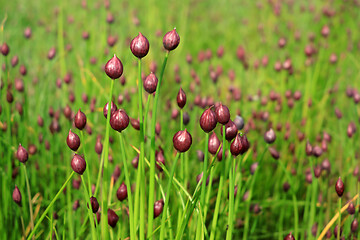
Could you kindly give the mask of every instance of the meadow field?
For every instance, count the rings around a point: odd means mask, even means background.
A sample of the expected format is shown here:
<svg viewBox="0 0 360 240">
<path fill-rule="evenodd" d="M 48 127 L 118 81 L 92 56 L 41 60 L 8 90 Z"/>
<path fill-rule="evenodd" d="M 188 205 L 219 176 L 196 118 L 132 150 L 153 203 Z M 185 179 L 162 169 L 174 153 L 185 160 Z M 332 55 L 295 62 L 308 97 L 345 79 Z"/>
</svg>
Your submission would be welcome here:
<svg viewBox="0 0 360 240">
<path fill-rule="evenodd" d="M 116 1 L 104 0 L 50 1 L 0 0 L 0 239 L 168 239 L 172 240 L 259 239 L 358 239 L 360 176 L 359 170 L 360 76 L 360 0 L 333 1 L 253 0 Z"/>
</svg>

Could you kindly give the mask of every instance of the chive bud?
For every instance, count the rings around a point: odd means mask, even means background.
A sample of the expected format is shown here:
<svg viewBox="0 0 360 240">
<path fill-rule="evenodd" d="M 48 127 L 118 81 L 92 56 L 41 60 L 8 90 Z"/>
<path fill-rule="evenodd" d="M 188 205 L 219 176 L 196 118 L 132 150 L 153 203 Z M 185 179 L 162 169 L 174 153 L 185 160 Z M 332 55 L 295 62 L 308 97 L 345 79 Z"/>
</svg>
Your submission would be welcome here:
<svg viewBox="0 0 360 240">
<path fill-rule="evenodd" d="M 180 41 L 180 37 L 176 31 L 176 28 L 173 29 L 173 30 L 166 33 L 163 38 L 163 45 L 166 50 L 171 51 L 173 50 L 179 45 Z"/>
<path fill-rule="evenodd" d="M 28 159 L 28 154 L 27 150 L 23 147 L 21 146 L 23 145 L 19 144 L 18 149 L 16 153 L 16 156 L 19 161 L 23 163 L 25 163 Z"/>
<path fill-rule="evenodd" d="M 192 143 L 192 136 L 186 129 L 182 131 L 179 131 L 174 135 L 173 140 L 173 144 L 175 149 L 180 152 L 187 152 L 190 147 Z"/>
<path fill-rule="evenodd" d="M 70 149 L 74 151 L 77 151 L 80 145 L 80 140 L 79 136 L 75 133 L 73 133 L 70 129 L 69 132 L 66 142 L 67 140 L 67 144 Z"/>
<path fill-rule="evenodd" d="M 105 68 L 105 73 L 113 80 L 118 78 L 122 75 L 123 71 L 123 67 L 122 63 L 118 57 L 114 54 L 113 58 L 112 58 L 106 63 Z"/>
<path fill-rule="evenodd" d="M 75 154 L 72 159 L 71 164 L 71 166 L 73 170 L 74 171 L 79 174 L 82 175 L 86 168 L 86 163 L 84 159 L 84 158 L 77 154 Z"/>
<path fill-rule="evenodd" d="M 148 39 L 139 32 L 138 36 L 137 36 L 133 39 L 132 40 L 130 44 L 130 49 L 131 51 L 136 57 L 141 59 L 147 55 L 149 51 L 149 43 Z"/>
</svg>

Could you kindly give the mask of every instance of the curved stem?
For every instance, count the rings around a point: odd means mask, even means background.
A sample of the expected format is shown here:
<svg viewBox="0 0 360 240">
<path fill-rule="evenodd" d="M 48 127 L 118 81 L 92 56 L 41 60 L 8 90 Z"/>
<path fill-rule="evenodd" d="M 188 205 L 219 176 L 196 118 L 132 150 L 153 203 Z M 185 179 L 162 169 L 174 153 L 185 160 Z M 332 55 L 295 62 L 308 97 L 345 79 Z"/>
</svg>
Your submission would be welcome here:
<svg viewBox="0 0 360 240">
<path fill-rule="evenodd" d="M 109 144 L 109 140 L 110 122 L 111 104 L 114 82 L 116 80 L 111 80 L 110 95 L 109 94 L 108 109 L 105 137 L 104 141 L 104 145 L 103 166 L 103 176 L 102 193 L 101 210 L 102 208 L 101 217 L 106 221 L 101 221 L 101 238 L 105 240 L 108 239 L 109 235 L 109 229 L 107 221 L 108 217 L 107 218 L 108 204 L 107 198 L 108 196 L 108 181 L 109 183 L 108 174 L 108 166 Z M 100 166 L 100 175 L 102 171 L 102 163 Z"/>
<path fill-rule="evenodd" d="M 153 221 L 154 211 L 153 207 L 154 203 L 155 171 L 155 132 L 156 122 L 157 110 L 160 92 L 160 89 L 163 77 L 164 72 L 169 54 L 169 52 L 167 51 L 164 59 L 156 90 L 153 108 L 153 115 L 151 121 L 151 144 L 150 165 L 150 169 L 149 190 L 148 213 L 148 234 L 152 233 L 153 229 Z M 153 239 L 151 235 L 149 239 Z"/>
<path fill-rule="evenodd" d="M 138 88 L 138 94 L 139 114 L 140 136 L 140 147 L 139 166 L 140 180 L 140 184 L 138 190 L 140 193 L 140 199 L 139 206 L 137 206 L 137 210 L 138 208 L 140 212 L 140 239 L 143 240 L 145 236 L 145 204 L 146 186 L 145 173 L 144 154 L 145 150 L 144 143 L 144 138 L 145 134 L 144 129 L 143 109 L 142 94 L 142 86 L 141 81 L 142 83 L 141 74 L 141 58 L 139 58 L 138 61 L 138 82 L 137 80 Z"/>
<path fill-rule="evenodd" d="M 160 236 L 160 240 L 162 240 L 164 239 L 165 227 L 165 222 L 166 216 L 165 212 L 167 211 L 169 203 L 170 195 L 170 191 L 172 183 L 173 178 L 178 160 L 180 155 L 184 155 L 178 152 L 173 163 L 173 165 L 171 169 L 169 180 L 167 187 L 166 194 L 166 199 L 164 199 L 165 203 L 161 221 Z"/>
<path fill-rule="evenodd" d="M 90 172 L 89 165 L 90 165 L 88 160 L 87 159 L 86 151 L 85 147 L 85 143 L 83 131 L 81 129 L 80 133 L 81 137 L 81 142 L 83 146 L 84 160 L 85 158 L 87 169 L 86 173 L 87 177 L 88 185 L 88 190 L 89 196 L 90 198 L 92 193 L 91 191 L 91 187 Z"/>
<path fill-rule="evenodd" d="M 341 205 L 342 207 L 341 202 L 341 197 L 339 197 L 338 206 L 339 214 L 338 223 L 337 236 L 337 240 L 340 240 L 341 224 Z"/>
<path fill-rule="evenodd" d="M 232 158 L 232 165 L 229 172 L 229 206 L 228 225 L 228 229 L 226 239 L 227 239 L 231 240 L 232 238 L 233 227 L 234 211 L 234 179 L 235 165 L 236 161 L 234 160 L 236 159 L 235 156 L 233 160 Z M 241 172 L 241 169 L 238 170 Z M 223 135 L 225 136 L 225 132 Z"/>
<path fill-rule="evenodd" d="M 206 133 L 204 155 L 204 160 L 202 176 L 201 181 L 201 190 L 200 201 L 201 207 L 205 210 L 204 206 L 205 204 L 206 186 L 207 174 L 208 156 L 208 152 L 209 134 L 211 133 Z M 196 233 L 196 239 L 200 239 L 200 233 L 202 230 L 202 228 L 200 228 L 201 221 L 201 217 L 199 215 L 198 220 L 198 227 Z"/>
<path fill-rule="evenodd" d="M 262 160 L 263 162 L 264 155 L 268 148 L 268 146 L 267 144 L 260 158 L 257 169 L 256 170 L 251 181 L 249 192 L 249 196 L 247 200 L 245 201 L 247 202 L 246 207 L 246 214 L 244 228 L 243 239 L 245 239 L 246 240 L 248 236 L 249 225 L 250 213 L 250 203 L 252 198 L 253 188 L 259 171 L 261 166 Z M 279 161 L 280 163 L 282 162 L 280 161 Z"/>
<path fill-rule="evenodd" d="M 32 207 L 32 202 L 31 202 L 32 200 L 31 195 L 30 186 L 27 173 L 27 170 L 24 164 L 22 164 L 22 165 L 25 175 L 27 190 L 28 197 L 29 201 L 29 206 L 30 218 L 30 222 L 31 230 L 35 229 L 34 228 L 34 223 Z"/>
<path fill-rule="evenodd" d="M 91 230 L 92 239 L 97 239 L 95 230 L 94 221 L 93 215 L 92 208 L 90 200 L 90 194 L 87 190 L 85 181 L 83 175 L 81 175 L 81 178 L 83 185 L 85 197 L 85 200 L 87 204 L 89 221 L 90 222 Z"/>
<path fill-rule="evenodd" d="M 74 171 L 73 171 L 65 182 L 60 189 L 48 206 L 44 212 L 39 219 L 34 228 L 28 237 L 27 240 L 30 240 L 33 236 L 35 233 L 37 229 L 40 225 L 42 221 L 45 217 L 46 215 L 53 205 L 64 189 L 75 173 Z"/>
<path fill-rule="evenodd" d="M 121 151 L 122 161 L 123 159 L 124 170 L 125 178 L 127 189 L 128 196 L 129 212 L 130 233 L 130 239 L 136 239 L 136 235 L 134 226 L 134 222 L 133 213 L 134 213 L 133 208 L 133 204 L 131 188 L 131 184 L 130 179 L 129 172 L 126 160 L 124 143 L 122 134 L 120 133 L 119 135 Z"/>
</svg>

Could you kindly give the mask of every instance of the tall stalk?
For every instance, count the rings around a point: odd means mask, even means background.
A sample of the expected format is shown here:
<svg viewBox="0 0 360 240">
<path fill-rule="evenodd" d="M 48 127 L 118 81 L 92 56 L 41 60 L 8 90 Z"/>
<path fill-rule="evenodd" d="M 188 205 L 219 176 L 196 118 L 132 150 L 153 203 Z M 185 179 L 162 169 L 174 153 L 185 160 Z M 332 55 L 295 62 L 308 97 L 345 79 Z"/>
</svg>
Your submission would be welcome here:
<svg viewBox="0 0 360 240">
<path fill-rule="evenodd" d="M 28 178 L 26 166 L 23 163 L 22 166 L 25 174 L 25 178 L 26 182 L 27 190 L 29 205 L 30 218 L 30 222 L 31 230 L 35 229 L 34 228 L 34 222 L 33 215 L 32 204 L 31 200 L 32 202 L 30 187 L 29 180 Z"/>
<path fill-rule="evenodd" d="M 134 224 L 134 215 L 133 202 L 132 198 L 131 185 L 128 167 L 127 165 L 125 151 L 124 143 L 122 134 L 120 132 L 119 135 L 121 151 L 121 154 L 123 162 L 125 174 L 125 178 L 127 189 L 128 196 L 129 212 L 130 232 L 130 239 L 136 239 L 136 236 Z"/>
<path fill-rule="evenodd" d="M 153 230 L 153 221 L 154 211 L 153 207 L 154 203 L 155 171 L 155 132 L 156 122 L 157 110 L 160 92 L 160 88 L 162 81 L 164 72 L 169 54 L 169 51 L 167 51 L 163 62 L 160 75 L 158 80 L 158 84 L 156 90 L 153 108 L 153 115 L 151 121 L 151 126 L 150 130 L 151 141 L 150 164 L 150 169 L 149 190 L 148 213 L 148 234 L 151 234 Z M 150 239 L 152 239 L 152 236 L 150 236 Z"/>
<path fill-rule="evenodd" d="M 208 160 L 208 153 L 209 135 L 211 133 L 206 133 L 205 143 L 204 154 L 203 174 L 201 180 L 201 188 L 200 203 L 202 208 L 205 209 L 204 207 L 205 202 L 206 190 L 207 170 Z M 202 230 L 202 227 L 200 227 L 201 223 L 201 218 L 203 217 L 199 215 L 198 218 L 198 225 L 196 233 L 196 239 L 198 239 L 201 237 L 200 234 Z"/>
<path fill-rule="evenodd" d="M 139 114 L 140 136 L 140 149 L 139 162 L 140 180 L 140 184 L 136 184 L 138 185 L 137 191 L 140 191 L 140 199 L 139 206 L 137 206 L 137 209 L 139 209 L 140 217 L 140 239 L 143 240 L 145 237 L 145 198 L 146 190 L 145 171 L 144 154 L 145 150 L 144 143 L 145 131 L 144 133 L 143 111 L 142 100 L 141 69 L 141 58 L 139 58 L 138 61 L 138 94 Z"/>
<path fill-rule="evenodd" d="M 108 207 L 108 203 L 107 199 L 108 195 L 108 186 L 109 182 L 108 175 L 108 169 L 109 141 L 110 120 L 111 110 L 111 105 L 113 89 L 114 84 L 114 80 L 111 80 L 110 95 L 109 94 L 108 109 L 105 137 L 104 143 L 103 172 L 102 194 L 101 208 L 102 210 L 101 214 L 103 221 L 101 221 L 101 233 L 102 239 L 108 239 L 109 229 L 107 221 L 108 217 L 107 215 Z M 102 169 L 101 168 L 102 164 L 101 163 L 100 170 L 100 174 Z"/>
<path fill-rule="evenodd" d="M 185 153 L 177 153 L 177 154 L 173 163 L 170 174 L 166 192 L 166 199 L 164 199 L 165 203 L 163 210 L 162 218 L 161 221 L 160 236 L 160 240 L 162 240 L 164 239 L 165 227 L 165 223 L 166 215 L 169 203 L 170 195 L 170 191 L 176 167 L 177 163 L 178 158 L 179 160 L 179 155 L 183 155 Z"/>
</svg>

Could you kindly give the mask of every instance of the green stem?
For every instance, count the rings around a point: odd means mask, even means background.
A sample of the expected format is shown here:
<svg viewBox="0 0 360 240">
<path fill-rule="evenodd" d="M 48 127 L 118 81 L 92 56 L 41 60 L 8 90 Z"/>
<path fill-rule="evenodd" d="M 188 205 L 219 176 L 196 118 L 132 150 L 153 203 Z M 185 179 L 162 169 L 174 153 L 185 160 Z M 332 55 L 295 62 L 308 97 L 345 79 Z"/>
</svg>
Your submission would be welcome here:
<svg viewBox="0 0 360 240">
<path fill-rule="evenodd" d="M 338 206 L 339 214 L 338 223 L 337 240 L 340 240 L 341 222 L 341 206 L 342 208 L 341 201 L 341 197 L 339 197 Z"/>
<path fill-rule="evenodd" d="M 165 227 L 165 222 L 166 216 L 165 212 L 167 211 L 169 203 L 170 195 L 170 191 L 172 183 L 173 178 L 175 171 L 177 163 L 180 153 L 178 152 L 173 163 L 173 165 L 171 169 L 169 180 L 167 187 L 166 194 L 166 199 L 164 199 L 165 203 L 163 210 L 164 212 L 162 216 L 161 223 L 160 236 L 160 240 L 162 240 L 164 239 Z M 183 155 L 182 153 L 181 155 Z"/>
<path fill-rule="evenodd" d="M 220 207 L 220 201 L 222 194 L 222 189 L 224 180 L 224 176 L 223 172 L 225 171 L 222 171 L 220 178 L 219 184 L 219 188 L 218 190 L 216 202 L 214 214 L 211 229 L 210 240 L 214 240 L 215 238 L 216 231 L 217 225 L 218 216 Z"/>
<path fill-rule="evenodd" d="M 30 186 L 27 173 L 27 170 L 24 164 L 22 164 L 22 165 L 25 175 L 27 190 L 28 197 L 29 201 L 29 205 L 30 219 L 30 223 L 31 229 L 33 232 L 34 226 L 33 212 L 32 207 L 32 200 L 31 195 Z"/>
<path fill-rule="evenodd" d="M 119 135 L 121 151 L 124 168 L 125 179 L 126 183 L 128 196 L 129 212 L 130 233 L 130 239 L 136 239 L 136 235 L 134 226 L 133 211 L 133 204 L 131 188 L 131 184 L 130 179 L 129 172 L 126 160 L 124 142 L 123 137 L 121 133 Z"/>
<path fill-rule="evenodd" d="M 317 180 L 314 174 L 314 169 L 313 160 L 310 156 L 310 163 L 312 178 L 312 192 L 311 196 L 310 215 L 310 220 L 308 224 L 308 236 L 312 236 L 311 232 L 312 226 L 314 222 L 316 205 L 317 195 Z"/>
<path fill-rule="evenodd" d="M 231 240 L 232 238 L 233 227 L 234 211 L 234 179 L 236 158 L 234 157 L 232 164 L 233 165 L 230 169 L 229 174 L 229 206 L 228 225 L 228 229 L 226 239 L 227 239 Z M 225 136 L 225 131 L 223 135 Z M 241 169 L 238 170 L 241 172 Z"/>
<path fill-rule="evenodd" d="M 108 196 L 108 181 L 109 183 L 108 174 L 108 168 L 109 142 L 110 120 L 111 107 L 112 95 L 113 91 L 114 83 L 115 80 L 111 80 L 110 95 L 109 94 L 108 109 L 105 137 L 104 144 L 104 158 L 102 159 L 104 164 L 103 165 L 103 176 L 102 193 L 101 210 L 102 208 L 101 216 L 104 221 L 101 221 L 101 235 L 103 240 L 108 239 L 109 235 L 109 227 L 107 222 L 108 216 L 107 218 L 108 204 L 107 198 Z M 101 163 L 100 170 L 100 175 L 101 173 L 102 167 L 101 169 L 102 164 Z"/>
<path fill-rule="evenodd" d="M 184 164 L 184 158 L 185 154 L 181 154 L 181 160 L 180 165 L 181 163 L 180 170 L 180 175 L 182 180 L 185 181 L 185 180 L 184 177 L 184 171 L 185 173 Z M 180 130 L 183 130 L 183 110 L 181 107 L 180 112 Z M 184 181 L 184 186 L 185 184 L 185 183 Z"/>
<path fill-rule="evenodd" d="M 68 178 L 62 186 L 58 192 L 48 206 L 44 212 L 39 219 L 34 228 L 30 234 L 27 239 L 30 240 L 33 236 L 35 233 L 37 229 L 40 225 L 42 221 L 45 217 L 46 215 L 53 205 L 64 189 L 75 173 L 76 172 L 72 172 Z"/>
<path fill-rule="evenodd" d="M 142 86 L 141 81 L 142 83 L 141 72 L 141 58 L 139 58 L 138 61 L 138 94 L 139 114 L 140 136 L 140 150 L 139 163 L 140 179 L 140 183 L 138 191 L 139 191 L 140 195 L 140 199 L 139 206 L 137 206 L 140 212 L 140 239 L 143 240 L 145 236 L 145 199 L 146 191 L 145 187 L 146 185 L 145 174 L 144 153 L 145 153 L 144 140 L 145 135 L 144 128 L 143 110 L 142 93 Z"/>
<path fill-rule="evenodd" d="M 164 59 L 162 67 L 161 72 L 156 90 L 153 108 L 153 115 L 151 121 L 151 146 L 150 165 L 150 169 L 149 190 L 148 213 L 148 233 L 152 233 L 153 229 L 153 221 L 154 211 L 153 207 L 154 203 L 155 171 L 155 132 L 156 122 L 157 110 L 160 92 L 160 88 L 162 81 L 164 72 L 169 54 L 169 52 L 167 51 Z M 149 238 L 152 239 L 152 237 Z"/>
<path fill-rule="evenodd" d="M 211 133 L 206 133 L 205 145 L 204 154 L 204 160 L 202 176 L 201 181 L 201 189 L 200 202 L 201 206 L 205 211 L 205 203 L 206 189 L 207 173 L 206 175 L 208 164 L 208 150 L 209 134 Z M 198 225 L 196 233 L 196 239 L 200 239 L 200 234 L 202 230 L 202 228 L 200 228 L 201 221 L 201 217 L 199 215 L 198 220 Z"/>
<path fill-rule="evenodd" d="M 81 142 L 83 146 L 84 160 L 85 158 L 87 168 L 86 175 L 87 175 L 88 187 L 89 196 L 90 198 L 92 193 L 91 191 L 91 187 L 90 172 L 89 165 L 90 165 L 88 160 L 87 160 L 85 144 L 84 136 L 83 131 L 80 131 L 81 141 Z"/>
<path fill-rule="evenodd" d="M 245 201 L 247 202 L 246 207 L 246 212 L 244 228 L 243 239 L 245 239 L 246 240 L 248 236 L 249 225 L 250 213 L 250 203 L 252 198 L 254 185 L 259 171 L 261 166 L 262 161 L 264 157 L 265 152 L 267 152 L 268 146 L 267 144 L 266 146 L 263 153 L 262 154 L 259 161 L 258 166 L 252 178 L 250 187 L 249 192 L 249 196 L 247 200 Z"/>
<path fill-rule="evenodd" d="M 85 181 L 83 175 L 81 175 L 81 178 L 83 185 L 85 197 L 85 200 L 88 206 L 88 214 L 89 220 L 91 227 L 91 231 L 92 239 L 97 239 L 96 233 L 95 231 L 94 220 L 93 215 L 92 208 L 90 200 L 90 195 L 88 191 L 87 190 Z"/>
<path fill-rule="evenodd" d="M 291 193 L 292 191 L 292 195 L 294 210 L 294 236 L 296 240 L 298 236 L 298 207 L 297 200 L 296 196 L 295 191 L 290 189 Z M 293 183 L 289 173 L 286 168 L 284 164 L 283 164 L 281 160 L 275 161 L 278 162 L 280 166 L 283 170 L 287 179 L 290 184 L 290 186 L 295 186 Z M 306 213 L 308 211 L 305 211 L 305 215 Z M 307 200 L 306 203 L 308 202 Z M 306 219 L 308 218 L 303 218 Z"/>
</svg>

